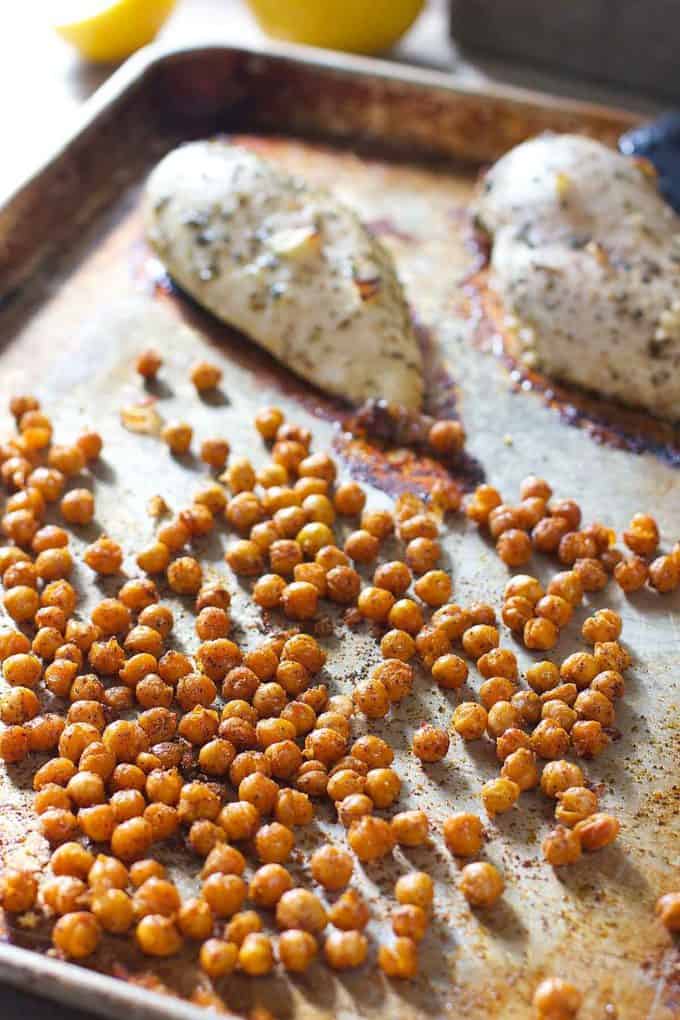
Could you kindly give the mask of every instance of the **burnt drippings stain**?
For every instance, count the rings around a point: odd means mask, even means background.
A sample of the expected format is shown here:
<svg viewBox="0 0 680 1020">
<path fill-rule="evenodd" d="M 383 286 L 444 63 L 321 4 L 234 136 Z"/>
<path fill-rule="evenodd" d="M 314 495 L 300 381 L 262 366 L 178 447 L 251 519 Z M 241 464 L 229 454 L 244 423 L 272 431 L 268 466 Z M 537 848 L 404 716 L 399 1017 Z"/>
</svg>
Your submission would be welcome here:
<svg viewBox="0 0 680 1020">
<path fill-rule="evenodd" d="M 565 424 L 579 428 L 597 443 L 637 454 L 652 454 L 673 468 L 680 468 L 680 429 L 658 419 L 644 411 L 628 408 L 600 396 L 557 381 L 529 368 L 514 355 L 511 334 L 504 325 L 505 314 L 500 301 L 489 286 L 487 267 L 472 274 L 465 284 L 468 317 L 473 327 L 472 340 L 480 349 L 494 353 L 506 367 L 514 389 L 518 392 L 535 394 L 549 407 L 556 412 Z"/>
<path fill-rule="evenodd" d="M 208 341 L 228 352 L 233 361 L 253 374 L 266 387 L 274 387 L 299 402 L 307 411 L 323 420 L 340 423 L 340 431 L 334 442 L 335 450 L 346 462 L 353 475 L 391 494 L 416 489 L 422 495 L 429 493 L 437 482 L 453 482 L 466 492 L 484 480 L 481 464 L 465 453 L 447 461 L 438 459 L 427 446 L 427 432 L 437 418 L 459 419 L 459 387 L 441 357 L 431 333 L 422 324 L 413 323 L 422 353 L 425 379 L 425 413 L 414 412 L 382 400 L 370 401 L 357 411 L 338 399 L 329 396 L 300 379 L 251 341 L 204 309 L 169 276 L 160 263 L 147 252 L 144 259 L 138 255 L 132 268 L 138 283 L 149 286 L 156 299 L 164 303 L 185 323 L 198 331 Z"/>
</svg>

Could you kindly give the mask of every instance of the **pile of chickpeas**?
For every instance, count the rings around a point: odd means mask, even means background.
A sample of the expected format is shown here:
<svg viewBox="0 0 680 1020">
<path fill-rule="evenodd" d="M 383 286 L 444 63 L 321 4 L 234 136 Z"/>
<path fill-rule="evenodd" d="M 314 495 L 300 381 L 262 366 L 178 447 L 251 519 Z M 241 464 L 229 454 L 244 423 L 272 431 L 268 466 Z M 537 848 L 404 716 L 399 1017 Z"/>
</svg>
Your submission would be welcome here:
<svg viewBox="0 0 680 1020">
<path fill-rule="evenodd" d="M 462 498 L 456 486 L 441 487 L 430 505 L 411 493 L 398 498 L 392 510 L 367 510 L 365 491 L 354 481 L 338 483 L 332 456 L 311 450 L 312 434 L 271 406 L 257 413 L 255 425 L 271 457 L 258 469 L 220 436 L 202 440 L 199 456 L 219 477 L 203 484 L 188 507 L 165 519 L 161 499 L 155 541 L 135 553 L 140 576 L 123 581 L 115 598 L 103 598 L 86 619 L 77 616 L 78 593 L 68 579 L 74 567 L 67 528 L 44 522 L 51 507 L 75 530 L 94 520 L 95 502 L 91 488 L 70 487 L 103 450 L 100 436 L 89 431 L 70 446 L 52 443 L 52 424 L 32 396 L 11 400 L 18 433 L 0 448 L 0 476 L 9 493 L 1 526 L 8 542 L 0 551 L 4 609 L 16 626 L 0 632 L 0 660 L 8 689 L 0 699 L 0 758 L 12 765 L 39 751 L 44 759 L 32 778 L 40 830 L 52 849 L 47 871 L 6 867 L 0 886 L 3 909 L 20 916 L 36 911 L 52 922 L 53 947 L 70 960 L 90 957 L 105 933 L 133 936 L 143 954 L 167 958 L 193 942 L 201 969 L 214 980 L 237 969 L 251 976 L 270 974 L 278 961 L 288 972 L 303 973 L 320 952 L 335 971 L 358 967 L 369 957 L 369 906 L 351 883 L 357 862 L 368 866 L 400 847 L 428 846 L 431 822 L 424 810 L 393 811 L 402 788 L 391 745 L 375 732 L 353 737 L 353 718 L 381 719 L 412 692 L 416 662 L 442 689 L 457 691 L 467 682 L 470 659 L 483 678 L 478 699 L 459 702 L 448 730 L 427 721 L 414 732 L 411 751 L 425 766 L 447 756 L 452 739 L 494 741 L 501 774 L 481 787 L 480 801 L 489 819 L 514 807 L 523 791 L 537 788 L 554 801 L 556 826 L 542 841 L 545 861 L 558 868 L 611 843 L 620 831 L 617 819 L 603 811 L 580 766 L 566 757 L 593 758 L 607 746 L 630 657 L 620 642 L 621 619 L 613 610 L 600 609 L 583 622 L 582 637 L 591 650 L 531 665 L 521 687 L 516 654 L 502 646 L 493 606 L 453 604 L 451 577 L 438 566 L 443 512 L 459 510 Z M 582 598 L 613 571 L 643 562 L 646 581 L 663 591 L 680 564 L 679 549 L 646 565 L 658 546 L 653 519 L 638 514 L 623 538 L 636 557 L 627 561 L 614 554 L 611 533 L 598 524 L 577 532 L 581 513 L 572 502 L 551 503 L 548 483 L 532 477 L 522 485 L 520 506 L 504 506 L 497 491 L 482 485 L 466 503 L 465 514 L 497 539 L 499 556 L 512 567 L 525 563 L 533 549 L 554 552 L 569 569 L 555 576 L 546 589 L 530 574 L 511 577 L 504 594 L 502 621 L 532 649 L 550 649 Z M 331 693 L 319 677 L 328 657 L 319 642 L 319 611 L 325 600 L 343 608 L 347 625 L 370 624 L 383 658 L 347 695 Z M 414 870 L 398 878 L 391 918 L 394 940 L 378 948 L 377 964 L 388 977 L 410 979 L 418 973 L 418 945 L 427 933 L 435 899 L 431 876 Z M 461 865 L 458 887 L 472 908 L 491 908 L 504 891 L 503 876 L 481 856 L 486 836 L 480 815 L 460 810 L 443 820 L 442 840 Z M 246 652 L 233 639 L 228 578 L 207 580 L 200 562 L 200 542 L 222 520 L 238 537 L 229 542 L 224 558 L 235 575 L 252 581 L 252 600 L 262 611 L 271 636 Z M 319 893 L 296 884 L 288 867 L 299 827 L 311 824 L 322 801 L 329 802 L 346 833 L 346 845 L 325 843 L 311 854 L 306 865 Z M 202 860 L 198 895 L 185 899 L 154 855 L 154 846 L 180 836 Z M 172 647 L 173 611 L 160 601 L 163 588 L 193 601 L 197 646 L 192 655 Z M 534 1001 L 539 1016 L 574 1016 L 581 997 L 568 983 L 552 977 L 538 987 Z M 104 534 L 85 548 L 82 561 L 98 576 L 120 575 L 125 556 L 120 544 Z M 174 457 L 186 454 L 194 439 L 189 423 L 166 424 L 161 436 Z M 219 385 L 220 368 L 202 361 L 190 373 L 199 392 Z M 680 928 L 680 893 L 659 900 L 659 915 L 670 931 Z M 136 364 L 142 378 L 153 378 L 163 365 L 156 351 L 144 351 Z M 402 544 L 403 559 L 387 559 L 380 552 L 388 539 Z M 43 709 L 48 696 L 65 706 L 59 713 Z M 263 913 L 280 932 L 276 940 L 264 930 Z"/>
</svg>

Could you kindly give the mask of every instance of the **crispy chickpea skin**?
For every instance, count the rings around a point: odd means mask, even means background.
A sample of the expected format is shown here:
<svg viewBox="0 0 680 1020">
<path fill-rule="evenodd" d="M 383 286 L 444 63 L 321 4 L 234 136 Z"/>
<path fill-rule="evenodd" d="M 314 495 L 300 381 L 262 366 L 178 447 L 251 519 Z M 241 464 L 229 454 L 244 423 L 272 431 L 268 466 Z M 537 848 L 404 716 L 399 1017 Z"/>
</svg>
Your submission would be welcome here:
<svg viewBox="0 0 680 1020">
<path fill-rule="evenodd" d="M 532 1002 L 536 1016 L 536 1020 L 572 1020 L 579 1011 L 582 1000 L 582 994 L 574 985 L 560 978 L 550 977 L 541 982 L 534 992 Z"/>
<path fill-rule="evenodd" d="M 443 825 L 443 836 L 448 849 L 456 856 L 466 857 L 475 856 L 482 849 L 484 832 L 481 820 L 478 815 L 468 812 L 457 812 L 445 819 Z"/>
<path fill-rule="evenodd" d="M 504 880 L 495 866 L 487 862 L 475 862 L 465 866 L 462 870 L 459 878 L 458 887 L 471 906 L 485 908 L 492 906 L 500 897 L 504 889 Z"/>
<path fill-rule="evenodd" d="M 55 947 L 61 951 L 65 956 L 75 959 L 82 959 L 92 954 L 98 946 L 101 935 L 101 930 L 99 922 L 93 914 L 85 911 L 78 911 L 72 913 L 68 913 L 59 918 L 53 930 L 52 936 Z"/>
<path fill-rule="evenodd" d="M 399 937 L 390 945 L 381 945 L 378 951 L 378 965 L 386 976 L 390 978 L 409 980 L 414 978 L 418 971 L 418 965 L 417 944 L 413 939 L 405 937 Z"/>
<path fill-rule="evenodd" d="M 680 931 L 680 892 L 669 892 L 658 899 L 656 904 L 655 911 L 661 922 L 668 931 L 674 933 Z"/>
</svg>

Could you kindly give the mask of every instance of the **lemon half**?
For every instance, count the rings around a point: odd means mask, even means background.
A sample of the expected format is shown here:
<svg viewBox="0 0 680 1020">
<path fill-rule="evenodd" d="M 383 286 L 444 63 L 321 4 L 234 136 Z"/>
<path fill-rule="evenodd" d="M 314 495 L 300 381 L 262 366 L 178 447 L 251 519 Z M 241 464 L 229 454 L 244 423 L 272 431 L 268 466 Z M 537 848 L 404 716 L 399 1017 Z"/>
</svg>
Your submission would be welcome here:
<svg viewBox="0 0 680 1020">
<path fill-rule="evenodd" d="M 263 30 L 274 38 L 332 49 L 366 54 L 377 53 L 389 49 L 408 29 L 424 7 L 424 0 L 335 0 L 247 0 Z"/>
<path fill-rule="evenodd" d="M 105 3 L 95 0 L 70 0 L 70 4 L 61 2 L 59 12 L 53 20 L 54 27 L 60 36 L 77 48 L 83 57 L 93 62 L 110 62 L 122 60 L 143 46 L 152 41 L 176 5 L 176 0 L 111 0 Z"/>
</svg>

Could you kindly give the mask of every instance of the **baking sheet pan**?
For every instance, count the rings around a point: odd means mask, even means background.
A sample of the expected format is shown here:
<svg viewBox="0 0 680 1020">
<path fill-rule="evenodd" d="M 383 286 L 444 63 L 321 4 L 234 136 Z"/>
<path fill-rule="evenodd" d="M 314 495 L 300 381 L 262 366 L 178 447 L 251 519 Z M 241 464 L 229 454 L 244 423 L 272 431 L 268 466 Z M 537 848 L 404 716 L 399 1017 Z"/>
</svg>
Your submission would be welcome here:
<svg viewBox="0 0 680 1020">
<path fill-rule="evenodd" d="M 373 477 L 365 458 L 344 440 L 327 403 L 244 341 L 159 288 L 158 268 L 143 245 L 138 194 L 146 170 L 177 141 L 221 131 L 237 132 L 288 167 L 335 188 L 392 248 L 417 319 L 428 330 L 454 377 L 471 453 L 511 499 L 522 476 L 533 471 L 549 477 L 559 495 L 578 498 L 585 517 L 622 528 L 637 509 L 655 513 L 666 545 L 680 532 L 680 475 L 661 459 L 596 444 L 584 431 L 568 426 L 535 395 L 518 392 L 502 363 L 472 343 L 472 324 L 460 284 L 476 258 L 466 242 L 465 211 L 479 166 L 539 130 L 581 130 L 610 143 L 635 120 L 624 113 L 518 92 L 488 94 L 451 88 L 444 75 L 392 68 L 375 62 L 285 49 L 255 52 L 210 47 L 134 57 L 92 101 L 80 132 L 0 209 L 0 406 L 14 390 L 36 390 L 53 418 L 57 437 L 71 437 L 84 425 L 96 425 L 107 441 L 102 464 L 95 469 L 97 518 L 76 549 L 105 529 L 123 543 L 132 569 L 134 550 L 154 532 L 145 505 L 157 493 L 177 510 L 203 475 L 196 461 L 174 461 L 154 438 L 129 435 L 119 424 L 120 407 L 143 396 L 130 365 L 140 346 L 161 346 L 166 363 L 156 405 L 163 418 L 187 417 L 198 436 L 226 434 L 234 450 L 264 461 L 265 450 L 253 450 L 251 419 L 258 405 L 274 401 L 315 433 L 318 449 L 335 443 L 342 471 Z M 227 979 L 213 988 L 197 971 L 190 954 L 155 967 L 120 940 L 110 939 L 87 970 L 25 950 L 49 948 L 43 931 L 6 926 L 0 950 L 0 977 L 110 1016 L 190 1016 L 206 1005 L 242 1013 L 262 1004 L 280 1018 L 375 1017 L 525 1018 L 531 1015 L 531 993 L 539 978 L 554 973 L 572 979 L 585 991 L 584 1020 L 670 1020 L 680 1009 L 679 954 L 653 916 L 654 899 L 678 881 L 678 810 L 678 599 L 643 593 L 627 601 L 611 589 L 584 605 L 579 620 L 599 604 L 620 610 L 635 664 L 618 720 L 621 738 L 585 770 L 623 826 L 619 843 L 557 874 L 540 863 L 540 842 L 551 808 L 535 794 L 523 794 L 520 808 L 489 824 L 485 855 L 506 874 L 507 892 L 496 909 L 473 917 L 455 888 L 456 867 L 440 840 L 441 820 L 453 809 L 478 809 L 477 790 L 496 770 L 492 748 L 454 742 L 446 762 L 422 769 L 407 752 L 410 733 L 426 717 L 446 723 L 456 702 L 418 677 L 414 694 L 378 728 L 393 742 L 405 788 L 399 806 L 424 806 L 433 820 L 433 848 L 402 852 L 357 876 L 372 906 L 371 952 L 388 935 L 392 882 L 408 866 L 424 867 L 436 878 L 436 916 L 422 948 L 422 970 L 417 982 L 396 987 L 370 967 L 339 977 L 317 963 L 303 978 Z M 508 573 L 480 536 L 455 518 L 443 541 L 458 601 L 498 600 Z M 0 850 L 44 862 L 48 851 L 36 832 L 28 792 L 32 768 L 7 769 L 0 785 Z M 333 623 L 327 680 L 334 691 L 348 691 L 378 658 L 373 637 Z M 187 378 L 189 364 L 203 354 L 221 362 L 225 375 L 220 401 L 200 402 Z M 239 640 L 247 647 L 261 638 L 262 622 L 233 577 Z M 176 849 L 160 851 L 184 889 L 192 888 L 199 862 Z M 298 844 L 304 852 L 340 832 L 323 809 Z M 177 599 L 168 599 L 176 611 L 178 640 L 192 648 L 192 616 Z M 216 572 L 225 573 L 222 532 L 201 551 Z M 82 567 L 77 574 L 84 612 L 98 594 Z M 578 648 L 575 623 L 562 638 L 557 655 Z M 370 484 L 371 502 L 386 503 L 386 494 Z M 555 567 L 543 561 L 535 571 L 546 577 Z M 398 483 L 398 473 L 387 472 L 385 488 Z M 292 869 L 305 876 L 302 853 Z"/>
</svg>

